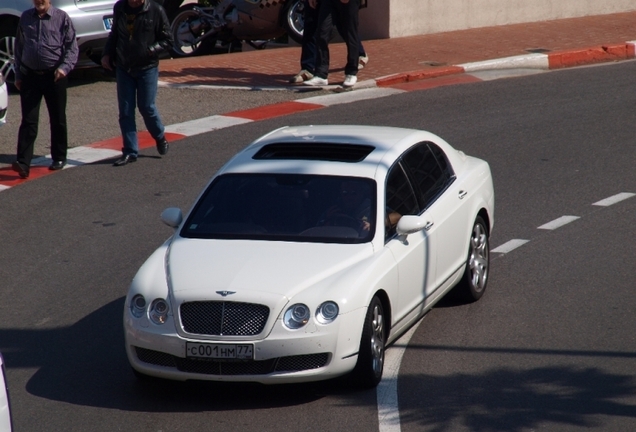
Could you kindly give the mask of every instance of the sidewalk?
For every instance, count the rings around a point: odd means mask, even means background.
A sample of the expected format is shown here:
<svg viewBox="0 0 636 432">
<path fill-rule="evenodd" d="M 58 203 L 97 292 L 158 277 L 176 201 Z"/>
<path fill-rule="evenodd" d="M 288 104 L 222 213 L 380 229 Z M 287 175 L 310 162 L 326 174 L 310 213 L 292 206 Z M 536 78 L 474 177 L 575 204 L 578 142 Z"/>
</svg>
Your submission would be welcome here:
<svg viewBox="0 0 636 432">
<path fill-rule="evenodd" d="M 467 63 L 540 53 L 552 54 L 561 53 L 567 56 L 566 66 L 603 61 L 621 60 L 634 57 L 633 45 L 630 52 L 621 52 L 626 42 L 636 40 L 636 11 L 633 12 L 474 29 L 400 38 L 363 41 L 370 60 L 366 68 L 359 72 L 359 81 L 374 80 L 396 74 L 415 72 L 414 77 L 442 71 L 448 67 Z M 160 66 L 160 81 L 169 85 L 175 84 L 244 87 L 299 87 L 286 81 L 299 70 L 300 46 L 281 48 L 267 48 L 263 50 L 179 59 L 163 60 Z M 341 84 L 344 78 L 343 70 L 346 56 L 346 49 L 343 43 L 330 44 L 331 55 L 330 84 Z"/>
</svg>

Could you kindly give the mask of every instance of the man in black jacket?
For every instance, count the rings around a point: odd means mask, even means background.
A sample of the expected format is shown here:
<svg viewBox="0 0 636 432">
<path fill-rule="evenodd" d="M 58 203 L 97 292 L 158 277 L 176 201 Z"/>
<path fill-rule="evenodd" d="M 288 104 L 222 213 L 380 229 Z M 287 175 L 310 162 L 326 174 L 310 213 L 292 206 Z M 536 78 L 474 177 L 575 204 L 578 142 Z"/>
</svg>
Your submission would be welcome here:
<svg viewBox="0 0 636 432">
<path fill-rule="evenodd" d="M 157 151 L 163 156 L 168 152 L 168 145 L 165 135 L 165 130 L 155 103 L 157 92 L 159 58 L 171 49 L 173 42 L 167 17 L 163 8 L 153 0 L 119 0 L 114 6 L 114 15 L 112 28 L 101 61 L 103 68 L 115 71 L 116 75 L 119 110 L 119 123 L 123 138 L 122 157 L 115 161 L 114 166 L 121 166 L 137 161 L 138 151 L 137 131 L 135 120 L 135 106 L 137 105 L 149 132 L 156 142 Z"/>
</svg>

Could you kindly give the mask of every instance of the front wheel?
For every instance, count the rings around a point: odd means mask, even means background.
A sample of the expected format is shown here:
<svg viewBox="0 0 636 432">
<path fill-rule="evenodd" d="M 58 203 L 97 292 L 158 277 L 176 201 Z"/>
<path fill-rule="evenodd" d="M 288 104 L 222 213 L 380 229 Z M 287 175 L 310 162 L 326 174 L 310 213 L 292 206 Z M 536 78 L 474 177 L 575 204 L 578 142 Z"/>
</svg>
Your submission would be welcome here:
<svg viewBox="0 0 636 432">
<path fill-rule="evenodd" d="M 387 334 L 387 330 L 383 306 L 379 298 L 376 295 L 370 303 L 365 319 L 360 345 L 357 363 L 353 371 L 353 377 L 359 386 L 363 388 L 374 388 L 379 384 L 382 378 L 385 354 L 385 346 Z"/>
<path fill-rule="evenodd" d="M 468 255 L 464 275 L 455 290 L 460 299 L 469 302 L 474 302 L 480 299 L 483 295 L 486 289 L 489 275 L 489 239 L 488 232 L 485 221 L 478 215 L 472 228 L 469 244 Z"/>
<path fill-rule="evenodd" d="M 197 12 L 192 9 L 197 4 L 188 4 L 181 8 L 179 13 L 172 22 L 171 29 L 174 41 L 173 50 L 177 57 L 187 57 L 207 54 L 211 53 L 216 43 L 216 39 L 213 34 L 207 36 L 202 40 L 196 41 L 199 37 L 205 34 L 209 29 L 205 22 Z"/>
<path fill-rule="evenodd" d="M 292 39 L 297 43 L 302 44 L 303 33 L 304 29 L 304 8 L 308 7 L 304 0 L 287 0 L 284 10 L 283 23 L 283 27 L 291 39 Z"/>
</svg>

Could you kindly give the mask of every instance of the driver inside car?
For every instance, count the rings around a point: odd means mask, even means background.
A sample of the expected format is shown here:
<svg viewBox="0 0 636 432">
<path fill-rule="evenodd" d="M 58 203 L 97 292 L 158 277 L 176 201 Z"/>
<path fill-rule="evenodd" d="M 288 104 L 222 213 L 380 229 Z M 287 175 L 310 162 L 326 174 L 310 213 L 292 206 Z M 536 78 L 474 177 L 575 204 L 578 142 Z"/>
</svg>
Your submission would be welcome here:
<svg viewBox="0 0 636 432">
<path fill-rule="evenodd" d="M 371 206 L 370 191 L 368 185 L 362 181 L 343 181 L 340 185 L 340 189 L 337 203 L 327 209 L 320 221 L 318 225 L 337 226 L 348 226 L 357 230 L 361 233 L 368 233 L 371 227 L 370 219 L 371 213 Z"/>
</svg>

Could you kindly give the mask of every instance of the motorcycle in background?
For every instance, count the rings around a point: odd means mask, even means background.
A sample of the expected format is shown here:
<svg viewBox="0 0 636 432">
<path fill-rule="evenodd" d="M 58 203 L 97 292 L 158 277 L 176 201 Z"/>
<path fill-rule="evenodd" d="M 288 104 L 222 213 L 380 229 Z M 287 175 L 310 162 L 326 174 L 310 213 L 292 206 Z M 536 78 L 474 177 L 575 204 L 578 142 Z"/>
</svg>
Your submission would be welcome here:
<svg viewBox="0 0 636 432">
<path fill-rule="evenodd" d="M 174 54 L 178 57 L 183 57 L 208 54 L 215 48 L 218 42 L 230 48 L 243 41 L 258 49 L 264 48 L 268 42 L 286 34 L 296 42 L 301 43 L 304 24 L 303 16 L 304 0 L 209 0 L 210 7 L 197 4 L 188 4 L 181 6 L 182 0 L 164 0 L 164 7 L 172 23 L 171 29 L 174 40 Z"/>
</svg>

